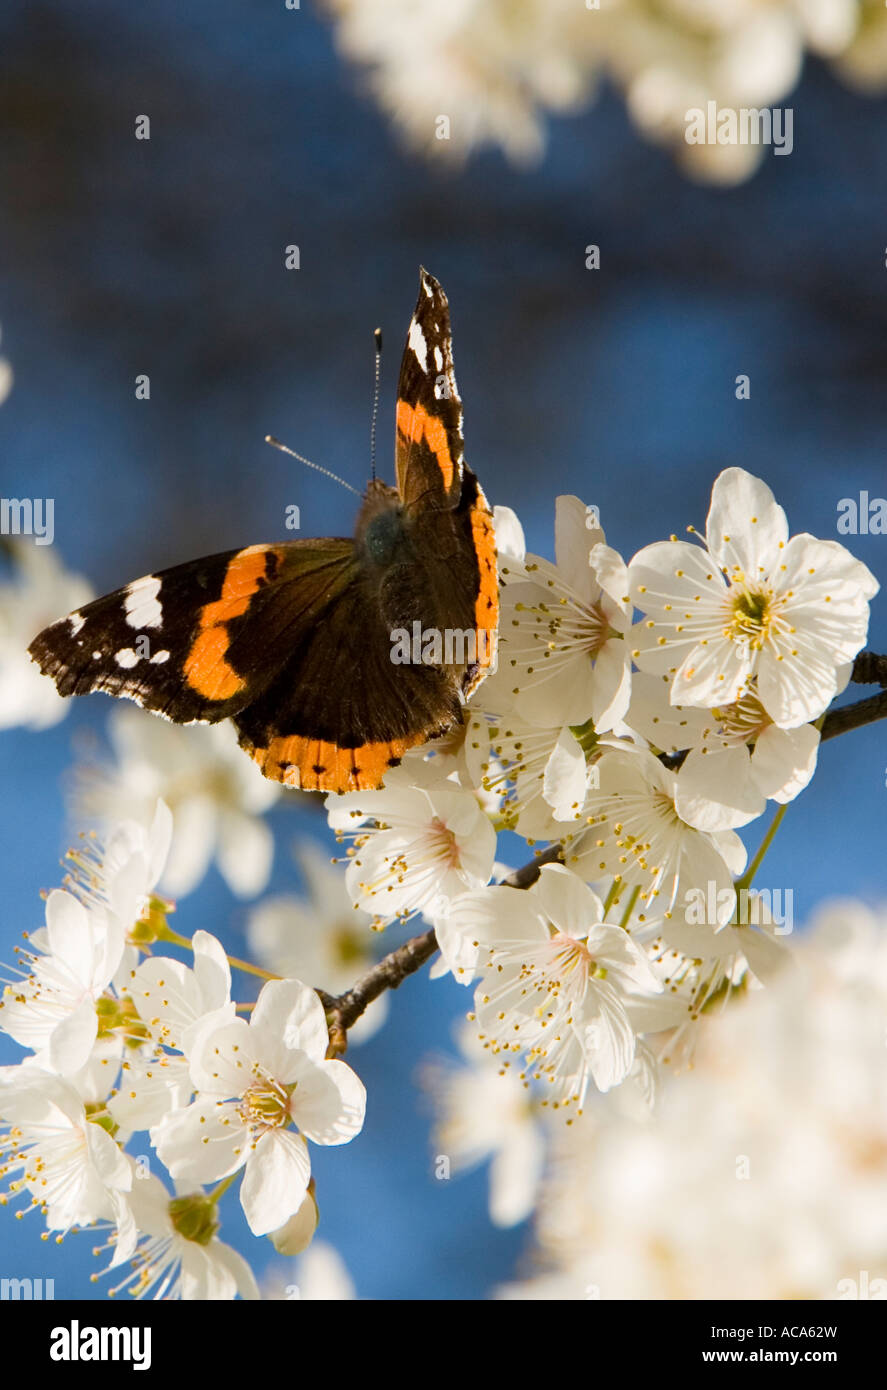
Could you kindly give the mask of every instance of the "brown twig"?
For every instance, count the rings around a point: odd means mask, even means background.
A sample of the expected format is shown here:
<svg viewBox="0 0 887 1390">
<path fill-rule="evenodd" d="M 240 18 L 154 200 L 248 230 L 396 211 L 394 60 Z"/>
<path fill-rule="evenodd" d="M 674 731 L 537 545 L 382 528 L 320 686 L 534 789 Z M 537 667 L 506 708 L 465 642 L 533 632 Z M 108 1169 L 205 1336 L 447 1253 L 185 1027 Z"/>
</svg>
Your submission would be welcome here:
<svg viewBox="0 0 887 1390">
<path fill-rule="evenodd" d="M 337 996 L 331 996 L 321 990 L 316 990 L 326 1011 L 330 1035 L 330 1049 L 328 1055 L 332 1057 L 343 1055 L 347 1045 L 347 1031 L 362 1015 L 368 1006 L 386 990 L 397 988 L 405 978 L 419 970 L 439 948 L 433 928 L 423 934 L 412 938 L 378 962 L 352 988 Z"/>
</svg>

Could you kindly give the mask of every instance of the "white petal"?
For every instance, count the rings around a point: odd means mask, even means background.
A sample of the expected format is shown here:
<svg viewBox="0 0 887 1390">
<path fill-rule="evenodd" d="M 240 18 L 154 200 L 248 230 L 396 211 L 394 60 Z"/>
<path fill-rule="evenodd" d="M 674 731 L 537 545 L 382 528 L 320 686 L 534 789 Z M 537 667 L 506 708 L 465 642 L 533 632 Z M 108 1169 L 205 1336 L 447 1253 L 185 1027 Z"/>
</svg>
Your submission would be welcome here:
<svg viewBox="0 0 887 1390">
<path fill-rule="evenodd" d="M 780 803 L 785 803 L 795 798 L 809 783 L 816 769 L 820 737 L 819 731 L 812 724 L 804 724 L 788 731 L 772 726 L 767 728 L 757 740 L 751 759 L 751 765 L 754 778 L 763 795 Z"/>
<path fill-rule="evenodd" d="M 293 1096 L 292 1107 L 293 1117 L 300 1131 L 313 1142 L 326 1145 L 338 1145 L 348 1142 L 362 1129 L 366 1105 L 366 1091 L 358 1076 L 345 1062 L 330 1060 L 313 1065 L 307 1064 L 300 1073 Z"/>
<path fill-rule="evenodd" d="M 581 597 L 586 600 L 592 597 L 596 581 L 588 559 L 592 545 L 604 539 L 600 528 L 590 529 L 586 524 L 589 517 L 585 504 L 575 495 L 561 495 L 556 498 L 555 547 L 557 566 L 562 580 Z"/>
<path fill-rule="evenodd" d="M 252 1028 L 259 1028 L 277 1038 L 284 1049 L 304 1052 L 313 1061 L 319 1064 L 324 1058 L 330 1042 L 324 1010 L 315 990 L 297 979 L 269 981 L 262 989 L 252 1013 Z"/>
<path fill-rule="evenodd" d="M 91 998 L 86 1000 L 54 1029 L 49 1042 L 49 1063 L 59 1074 L 70 1075 L 82 1068 L 88 1060 L 97 1035 L 98 1023 L 95 1004 Z"/>
<path fill-rule="evenodd" d="M 679 771 L 675 803 L 678 813 L 684 821 L 703 831 L 731 829 L 747 824 L 765 811 L 766 800 L 757 780 L 752 774 L 749 752 L 745 746 L 709 750 L 692 750 Z"/>
<path fill-rule="evenodd" d="M 509 1227 L 526 1219 L 533 1212 L 545 1162 L 545 1141 L 533 1123 L 529 1122 L 518 1131 L 509 1137 L 493 1158 L 490 1169 L 490 1218 L 497 1227 Z"/>
<path fill-rule="evenodd" d="M 310 1163 L 305 1139 L 289 1131 L 274 1129 L 263 1135 L 248 1159 L 240 1193 L 241 1204 L 250 1228 L 255 1235 L 264 1235 L 282 1227 L 301 1205 L 310 1179 Z"/>
<path fill-rule="evenodd" d="M 543 797 L 552 809 L 556 820 L 573 821 L 584 805 L 586 789 L 587 767 L 584 753 L 574 735 L 565 727 L 561 732 L 546 764 L 543 779 Z"/>
<path fill-rule="evenodd" d="M 218 1105 L 211 1099 L 199 1098 L 187 1108 L 170 1112 L 152 1132 L 151 1136 L 159 1158 L 174 1179 L 188 1179 L 202 1183 L 215 1181 L 236 1171 L 242 1166 L 249 1152 L 247 1130 L 234 1121 L 232 1107 Z"/>
<path fill-rule="evenodd" d="M 205 931 L 199 930 L 192 936 L 192 947 L 194 954 L 194 975 L 200 990 L 202 1008 L 208 1010 L 219 1008 L 229 1000 L 231 977 L 230 968 L 225 951 L 216 937 Z"/>
<path fill-rule="evenodd" d="M 776 503 L 772 490 L 760 479 L 740 468 L 732 467 L 723 471 L 714 482 L 706 529 L 706 538 L 709 551 L 724 568 L 731 571 L 737 566 L 750 581 L 767 573 L 780 547 L 788 541 L 788 523 L 783 509 Z"/>
<path fill-rule="evenodd" d="M 538 880 L 531 890 L 531 896 L 537 900 L 540 911 L 561 931 L 570 936 L 583 938 L 592 927 L 601 923 L 603 919 L 603 906 L 599 898 L 587 884 L 564 865 L 553 864 L 543 866 Z M 516 890 L 502 889 L 509 893 Z"/>
<path fill-rule="evenodd" d="M 522 526 L 516 514 L 511 508 L 504 506 L 495 506 L 493 514 L 497 551 L 500 557 L 522 562 L 526 552 L 525 538 Z"/>
</svg>

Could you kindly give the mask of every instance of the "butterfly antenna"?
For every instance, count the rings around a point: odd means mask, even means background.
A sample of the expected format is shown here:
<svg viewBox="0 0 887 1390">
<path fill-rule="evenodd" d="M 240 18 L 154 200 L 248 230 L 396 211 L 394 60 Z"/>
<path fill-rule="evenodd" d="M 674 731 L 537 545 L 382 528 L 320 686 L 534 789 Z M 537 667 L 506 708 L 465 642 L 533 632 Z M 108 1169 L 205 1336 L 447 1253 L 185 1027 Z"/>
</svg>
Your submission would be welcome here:
<svg viewBox="0 0 887 1390">
<path fill-rule="evenodd" d="M 307 466 L 327 476 L 358 496 L 362 495 L 358 490 L 330 470 L 314 463 L 282 443 L 272 435 L 265 435 L 265 442 L 300 461 Z"/>
<path fill-rule="evenodd" d="M 382 349 L 382 333 L 379 327 L 374 331 L 375 345 L 375 372 L 374 395 L 371 426 L 371 454 L 372 476 L 374 481 L 376 476 L 376 430 L 379 398 L 380 376 L 380 368 Z"/>
</svg>

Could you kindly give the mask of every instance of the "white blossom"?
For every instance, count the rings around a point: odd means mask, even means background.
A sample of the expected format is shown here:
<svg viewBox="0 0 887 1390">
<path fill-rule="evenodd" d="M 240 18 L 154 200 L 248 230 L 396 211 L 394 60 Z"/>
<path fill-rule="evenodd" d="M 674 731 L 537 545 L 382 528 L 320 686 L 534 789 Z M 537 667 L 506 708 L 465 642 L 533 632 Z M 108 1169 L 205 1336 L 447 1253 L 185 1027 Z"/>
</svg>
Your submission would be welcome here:
<svg viewBox="0 0 887 1390">
<path fill-rule="evenodd" d="M 203 1035 L 190 1060 L 192 1081 L 198 1094 L 190 1107 L 167 1114 L 153 1133 L 158 1154 L 174 1178 L 209 1183 L 245 1169 L 239 1196 L 252 1233 L 260 1235 L 279 1229 L 301 1206 L 311 1176 L 306 1139 L 324 1145 L 347 1143 L 362 1128 L 366 1094 L 358 1076 L 343 1062 L 325 1059 L 329 1038 L 323 1009 L 314 990 L 297 980 L 271 981 L 263 987 L 248 1023 L 240 1017 Z"/>
<path fill-rule="evenodd" d="M 523 1054 L 527 1062 L 519 1076 L 544 1080 L 550 1088 L 544 1103 L 574 1104 L 581 1109 L 591 1079 L 601 1091 L 621 1083 L 634 1061 L 636 1038 L 622 997 L 628 985 L 656 994 L 661 988 L 643 953 L 622 928 L 605 923 L 603 905 L 589 887 L 562 865 L 546 865 L 528 893 L 505 887 L 489 888 L 457 900 L 447 916 L 449 926 L 476 950 L 475 970 L 481 978 L 474 997 L 479 1036 L 508 1071 L 513 1054 Z"/>
<path fill-rule="evenodd" d="M 37 730 L 47 728 L 62 719 L 70 710 L 70 702 L 59 695 L 53 682 L 44 677 L 27 652 L 29 644 L 44 627 L 94 598 L 92 589 L 86 580 L 65 570 L 52 546 L 39 546 L 30 541 L 18 541 L 13 550 L 15 573 L 12 581 L 0 584 L 0 729 L 20 725 Z M 0 361 L 0 396 L 2 400 L 3 365 Z"/>
<path fill-rule="evenodd" d="M 172 1198 L 158 1178 L 148 1174 L 134 1181 L 129 1200 L 139 1234 L 138 1244 L 131 1258 L 131 1272 L 111 1291 L 117 1293 L 124 1289 L 131 1297 L 170 1300 L 225 1301 L 240 1297 L 250 1300 L 260 1298 L 258 1286 L 249 1265 L 240 1254 L 217 1238 L 213 1207 L 199 1192 Z"/>
<path fill-rule="evenodd" d="M 668 769 L 647 750 L 627 746 L 604 749 L 596 765 L 599 786 L 588 791 L 585 810 L 589 829 L 571 841 L 567 851 L 567 863 L 589 882 L 599 882 L 615 877 L 623 890 L 636 888 L 644 910 L 658 916 L 671 909 L 681 889 L 714 883 L 718 892 L 729 899 L 733 874 L 740 874 L 745 866 L 746 850 L 733 830 L 701 831 L 681 818 L 677 804 L 678 774 Z"/>
<path fill-rule="evenodd" d="M 168 803 L 173 815 L 173 839 L 161 888 L 175 899 L 192 891 L 205 875 L 213 859 L 232 891 L 240 897 L 255 897 L 267 884 L 273 856 L 273 836 L 261 815 L 275 803 L 281 789 L 264 777 L 238 746 L 233 728 L 228 721 L 212 726 L 178 726 L 134 708 L 120 707 L 111 710 L 108 729 L 116 760 L 112 765 L 95 764 L 81 769 L 73 807 L 78 820 L 109 825 L 127 817 L 149 823 L 158 797 Z"/>
<path fill-rule="evenodd" d="M 434 769 L 418 762 L 405 763 L 387 778 L 384 789 L 344 794 L 327 799 L 330 823 L 341 836 L 347 832 L 354 844 L 345 878 L 353 905 L 373 914 L 374 924 L 380 927 L 418 912 L 433 916 L 466 889 L 479 888 L 489 882 L 495 861 L 496 834 L 473 792 L 436 776 Z"/>
<path fill-rule="evenodd" d="M 30 1192 L 32 1205 L 46 1215 L 47 1230 L 67 1233 L 73 1228 L 105 1220 L 115 1223 L 118 1231 L 113 1264 L 119 1263 L 133 1251 L 137 1231 L 128 1198 L 133 1183 L 130 1162 L 101 1123 L 101 1116 L 88 1117 L 83 1100 L 71 1082 L 29 1063 L 0 1068 L 0 1121 L 5 1131 L 3 1139 L 4 1156 L 0 1176 L 11 1176 L 10 1193 Z"/>
<path fill-rule="evenodd" d="M 773 723 L 783 729 L 796 728 L 821 716 L 847 678 L 846 668 L 866 642 L 870 600 L 880 587 L 868 569 L 836 541 L 821 541 L 804 532 L 789 538 L 786 516 L 767 485 L 744 470 L 729 467 L 715 481 L 707 524 L 705 548 L 676 540 L 646 546 L 632 559 L 629 569 L 632 596 L 647 618 L 633 628 L 634 660 L 643 670 L 670 677 L 672 703 L 720 709 L 740 701 L 752 691 Z"/>
</svg>

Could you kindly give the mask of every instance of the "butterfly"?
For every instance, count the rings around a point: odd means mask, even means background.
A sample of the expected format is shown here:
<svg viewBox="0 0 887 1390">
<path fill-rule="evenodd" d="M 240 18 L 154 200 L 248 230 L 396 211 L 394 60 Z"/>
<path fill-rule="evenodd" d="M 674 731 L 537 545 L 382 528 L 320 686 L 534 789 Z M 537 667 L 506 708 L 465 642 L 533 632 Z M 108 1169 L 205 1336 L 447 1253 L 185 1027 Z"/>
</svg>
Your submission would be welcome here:
<svg viewBox="0 0 887 1390">
<path fill-rule="evenodd" d="M 493 517 L 480 484 L 463 459 L 462 408 L 454 374 L 448 300 L 438 281 L 424 269 L 402 359 L 397 393 L 395 452 L 396 489 L 373 477 L 365 490 L 353 538 L 302 539 L 256 545 L 195 560 L 143 577 L 47 627 L 32 642 L 29 653 L 65 697 L 100 691 L 127 698 L 176 723 L 234 721 L 240 744 L 268 778 L 307 790 L 342 793 L 379 787 L 407 750 L 441 736 L 461 723 L 463 703 L 494 666 L 499 603 Z"/>
</svg>

